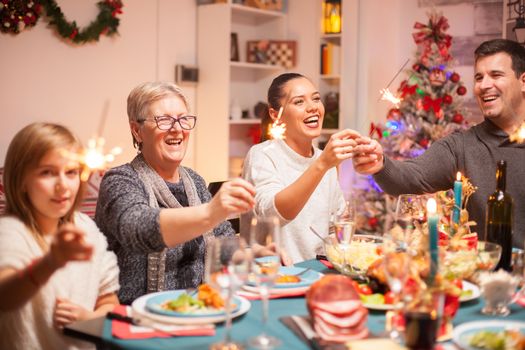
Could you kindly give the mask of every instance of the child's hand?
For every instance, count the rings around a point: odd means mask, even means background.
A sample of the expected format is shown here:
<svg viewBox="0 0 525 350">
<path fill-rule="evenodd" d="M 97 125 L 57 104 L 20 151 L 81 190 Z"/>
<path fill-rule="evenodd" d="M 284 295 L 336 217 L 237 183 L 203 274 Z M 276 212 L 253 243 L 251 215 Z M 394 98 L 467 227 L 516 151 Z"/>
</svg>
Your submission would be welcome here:
<svg viewBox="0 0 525 350">
<path fill-rule="evenodd" d="M 83 261 L 90 260 L 93 253 L 93 246 L 87 243 L 84 238 L 85 236 L 84 232 L 72 224 L 64 224 L 59 228 L 52 241 L 50 251 L 50 256 L 52 263 L 56 265 L 59 268 L 64 266 L 68 261 Z"/>
<path fill-rule="evenodd" d="M 53 316 L 53 320 L 54 326 L 60 329 L 69 324 L 76 321 L 86 320 L 92 318 L 93 312 L 89 311 L 82 307 L 66 299 L 61 298 L 57 298 L 55 303 L 55 307 Z"/>
</svg>

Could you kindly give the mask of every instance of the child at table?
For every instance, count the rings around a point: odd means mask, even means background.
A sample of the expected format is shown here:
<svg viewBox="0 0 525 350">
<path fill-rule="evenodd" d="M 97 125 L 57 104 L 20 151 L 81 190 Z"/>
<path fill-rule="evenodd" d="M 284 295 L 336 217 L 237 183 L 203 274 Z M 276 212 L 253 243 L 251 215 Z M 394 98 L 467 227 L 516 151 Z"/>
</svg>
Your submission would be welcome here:
<svg viewBox="0 0 525 350">
<path fill-rule="evenodd" d="M 70 339 L 62 335 L 61 328 L 72 322 L 102 316 L 119 303 L 115 292 L 119 289 L 116 256 L 107 250 L 107 241 L 90 218 L 75 210 L 81 199 L 83 184 L 80 179 L 81 165 L 75 157 L 82 150 L 80 142 L 63 126 L 47 123 L 32 123 L 17 133 L 9 146 L 6 157 L 3 181 L 6 199 L 6 212 L 0 221 L 0 349 L 67 349 L 86 348 L 89 344 Z"/>
</svg>

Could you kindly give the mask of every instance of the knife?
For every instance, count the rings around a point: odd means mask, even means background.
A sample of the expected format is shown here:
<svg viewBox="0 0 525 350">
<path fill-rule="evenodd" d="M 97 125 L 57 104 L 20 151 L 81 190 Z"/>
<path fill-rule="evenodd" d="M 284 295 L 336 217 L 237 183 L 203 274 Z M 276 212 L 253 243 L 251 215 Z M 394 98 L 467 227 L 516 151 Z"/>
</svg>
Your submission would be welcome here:
<svg viewBox="0 0 525 350">
<path fill-rule="evenodd" d="M 304 319 L 303 317 L 299 316 L 291 316 L 291 318 L 306 339 L 311 348 L 315 350 L 320 350 L 322 349 L 319 343 L 319 339 L 316 333 L 312 328 L 309 322 Z"/>
<path fill-rule="evenodd" d="M 299 329 L 307 340 L 309 345 L 311 349 L 318 350 L 346 350 L 348 349 L 345 344 L 329 342 L 321 339 L 313 329 L 309 322 L 300 316 L 291 316 L 291 318 L 295 324 Z"/>
</svg>

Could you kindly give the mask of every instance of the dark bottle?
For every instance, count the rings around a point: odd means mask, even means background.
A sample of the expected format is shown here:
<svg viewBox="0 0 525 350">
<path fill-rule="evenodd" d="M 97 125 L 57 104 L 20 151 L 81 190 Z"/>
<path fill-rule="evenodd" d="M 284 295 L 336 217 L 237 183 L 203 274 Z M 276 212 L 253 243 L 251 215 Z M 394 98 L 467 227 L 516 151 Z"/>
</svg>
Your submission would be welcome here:
<svg viewBox="0 0 525 350">
<path fill-rule="evenodd" d="M 489 196 L 487 203 L 486 220 L 486 241 L 493 242 L 499 244 L 502 248 L 502 256 L 495 270 L 502 268 L 507 271 L 511 271 L 512 243 L 513 207 L 513 201 L 511 196 L 505 192 L 506 182 L 506 162 L 502 160 L 497 162 L 496 179 L 496 190 L 493 194 Z"/>
</svg>

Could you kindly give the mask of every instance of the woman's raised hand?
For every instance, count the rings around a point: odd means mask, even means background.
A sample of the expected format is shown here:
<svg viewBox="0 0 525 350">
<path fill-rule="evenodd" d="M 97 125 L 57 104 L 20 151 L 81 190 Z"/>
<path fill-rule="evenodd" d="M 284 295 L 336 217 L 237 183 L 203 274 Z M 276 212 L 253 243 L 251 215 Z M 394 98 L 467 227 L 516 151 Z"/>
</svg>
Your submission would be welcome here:
<svg viewBox="0 0 525 350">
<path fill-rule="evenodd" d="M 251 210 L 255 204 L 255 187 L 250 183 L 240 178 L 235 178 L 233 180 L 223 183 L 217 194 L 213 197 L 210 203 L 213 209 L 218 211 L 224 214 L 224 217 L 228 217 L 232 215 L 237 215 Z"/>
<path fill-rule="evenodd" d="M 327 169 L 337 166 L 343 161 L 353 157 L 354 148 L 357 144 L 355 139 L 360 137 L 359 133 L 350 129 L 344 129 L 332 135 L 331 136 L 322 153 L 319 159 L 321 163 Z"/>
<path fill-rule="evenodd" d="M 356 139 L 357 145 L 354 151 L 353 163 L 355 170 L 359 173 L 367 175 L 372 175 L 378 172 L 383 168 L 383 164 L 384 154 L 382 146 L 375 140 L 367 137 L 363 137 Z"/>
<path fill-rule="evenodd" d="M 90 260 L 93 253 L 93 246 L 85 241 L 85 233 L 74 225 L 69 223 L 60 226 L 52 241 L 49 254 L 52 262 L 58 268 L 63 267 L 68 261 L 83 261 Z"/>
</svg>

